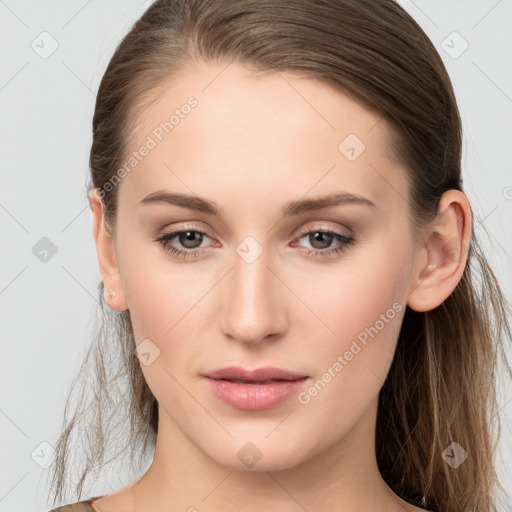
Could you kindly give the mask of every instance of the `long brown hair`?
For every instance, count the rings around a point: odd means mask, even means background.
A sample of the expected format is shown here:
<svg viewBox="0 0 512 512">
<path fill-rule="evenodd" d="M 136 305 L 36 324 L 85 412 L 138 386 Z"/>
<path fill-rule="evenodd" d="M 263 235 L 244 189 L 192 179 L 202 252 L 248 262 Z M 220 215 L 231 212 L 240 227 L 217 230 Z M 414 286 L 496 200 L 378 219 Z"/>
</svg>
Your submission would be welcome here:
<svg viewBox="0 0 512 512">
<path fill-rule="evenodd" d="M 418 226 L 427 226 L 435 218 L 440 197 L 449 189 L 463 190 L 461 172 L 462 126 L 452 84 L 440 56 L 426 34 L 404 9 L 392 0 L 158 0 L 151 5 L 117 47 L 100 84 L 93 122 L 93 141 L 90 155 L 91 183 L 102 194 L 107 228 L 115 235 L 117 187 L 111 185 L 125 159 L 138 115 L 162 83 L 192 64 L 238 62 L 255 71 L 297 71 L 337 89 L 375 113 L 389 125 L 393 136 L 392 155 L 410 175 L 410 216 Z M 467 263 L 462 278 L 451 295 L 436 309 L 421 314 L 407 307 L 392 366 L 380 393 L 376 433 L 377 464 L 386 483 L 398 496 L 417 506 L 445 512 L 497 511 L 495 493 L 501 487 L 495 470 L 494 455 L 500 433 L 496 379 L 500 355 L 510 372 L 503 345 L 511 336 L 507 301 L 484 255 L 473 225 Z M 98 328 L 72 389 L 77 393 L 73 415 L 68 414 L 72 391 L 66 404 L 62 432 L 57 442 L 51 491 L 55 500 L 62 498 L 66 480 L 72 481 L 79 499 L 87 473 L 105 463 L 105 451 L 121 433 L 128 434 L 114 458 L 129 448 L 132 463 L 138 448 L 142 456 L 155 441 L 158 427 L 158 405 L 145 381 L 134 350 L 135 344 L 129 310 L 119 313 L 105 305 L 102 282 L 98 288 L 100 318 Z M 469 452 L 469 458 L 455 470 L 446 463 L 441 454 L 455 441 Z M 83 460 L 78 483 L 71 480 L 69 464 L 72 451 Z"/>
</svg>

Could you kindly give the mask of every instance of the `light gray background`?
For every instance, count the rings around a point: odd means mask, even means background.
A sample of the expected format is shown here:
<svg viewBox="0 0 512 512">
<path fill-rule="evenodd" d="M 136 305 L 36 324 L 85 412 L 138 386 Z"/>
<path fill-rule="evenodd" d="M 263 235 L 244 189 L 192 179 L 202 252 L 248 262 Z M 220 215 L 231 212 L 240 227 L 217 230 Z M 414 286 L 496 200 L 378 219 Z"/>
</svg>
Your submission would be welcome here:
<svg viewBox="0 0 512 512">
<path fill-rule="evenodd" d="M 0 166 L 1 172 L 0 205 L 1 232 L 0 297 L 1 318 L 0 397 L 0 512 L 17 510 L 34 511 L 46 510 L 46 471 L 35 461 L 46 464 L 59 431 L 67 390 L 81 362 L 90 334 L 88 323 L 96 304 L 96 286 L 100 279 L 85 192 L 95 92 L 108 61 L 122 36 L 151 2 L 139 0 L 0 0 Z M 490 247 L 481 226 L 490 232 L 495 242 L 488 255 L 511 301 L 512 193 L 512 58 L 512 0 L 445 1 L 404 0 L 400 2 L 422 26 L 440 52 L 454 85 L 464 123 L 464 186 L 476 214 L 477 231 L 486 247 Z M 512 494 L 512 389 L 508 381 L 501 391 L 503 433 L 499 448 L 499 474 L 507 491 Z M 121 474 L 120 479 L 108 474 L 88 490 L 88 496 L 107 493 L 126 485 L 134 476 Z M 31 250 L 44 237 L 49 238 L 58 251 L 42 263 Z M 59 44 L 55 52 L 44 59 L 30 45 L 34 45 L 40 53 L 51 49 L 52 38 Z M 460 56 L 464 42 L 455 31 L 470 45 Z"/>
</svg>

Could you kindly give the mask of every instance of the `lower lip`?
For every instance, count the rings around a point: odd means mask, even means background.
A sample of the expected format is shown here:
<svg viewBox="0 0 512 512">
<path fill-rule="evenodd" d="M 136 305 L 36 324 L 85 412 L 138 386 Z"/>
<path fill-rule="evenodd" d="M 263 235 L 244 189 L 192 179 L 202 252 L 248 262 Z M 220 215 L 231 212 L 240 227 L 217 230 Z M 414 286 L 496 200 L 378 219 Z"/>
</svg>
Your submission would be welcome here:
<svg viewBox="0 0 512 512">
<path fill-rule="evenodd" d="M 298 392 L 308 378 L 305 377 L 301 379 L 290 381 L 275 381 L 264 384 L 241 383 L 218 379 L 206 378 L 212 390 L 220 399 L 238 409 L 251 410 L 262 410 L 277 406 Z"/>
</svg>

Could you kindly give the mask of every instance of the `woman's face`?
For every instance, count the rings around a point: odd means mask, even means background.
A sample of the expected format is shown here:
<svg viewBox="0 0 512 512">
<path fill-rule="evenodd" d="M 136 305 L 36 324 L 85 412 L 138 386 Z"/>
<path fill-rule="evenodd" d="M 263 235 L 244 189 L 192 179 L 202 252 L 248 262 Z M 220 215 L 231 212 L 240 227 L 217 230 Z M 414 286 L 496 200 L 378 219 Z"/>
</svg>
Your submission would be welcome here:
<svg viewBox="0 0 512 512">
<path fill-rule="evenodd" d="M 378 394 L 391 364 L 412 281 L 415 252 L 412 226 L 408 213 L 408 184 L 405 173 L 388 159 L 389 133 L 385 121 L 319 82 L 289 73 L 252 76 L 247 70 L 236 64 L 190 70 L 169 83 L 138 119 L 137 130 L 119 187 L 118 229 L 115 248 L 124 294 L 129 308 L 144 375 L 160 407 L 159 436 L 193 449 L 230 468 L 285 469 L 328 449 L 339 458 L 341 450 L 358 449 L 358 439 L 372 439 Z M 293 383 L 243 384 L 209 379 L 204 376 L 227 366 L 251 370 L 271 366 L 306 378 Z M 197 208 L 188 208 L 169 201 L 143 201 L 155 193 L 194 197 Z M 351 194 L 365 199 L 320 206 L 319 198 Z M 163 243 L 157 239 L 182 230 Z M 219 211 L 213 214 L 202 202 L 211 204 Z M 223 399 L 213 389 L 225 390 Z"/>
</svg>

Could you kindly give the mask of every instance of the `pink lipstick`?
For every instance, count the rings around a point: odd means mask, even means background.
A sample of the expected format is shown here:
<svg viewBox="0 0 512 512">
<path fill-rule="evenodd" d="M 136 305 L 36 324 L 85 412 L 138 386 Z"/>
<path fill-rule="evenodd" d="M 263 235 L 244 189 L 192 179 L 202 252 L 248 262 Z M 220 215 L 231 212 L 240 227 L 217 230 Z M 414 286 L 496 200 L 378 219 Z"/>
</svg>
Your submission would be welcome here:
<svg viewBox="0 0 512 512">
<path fill-rule="evenodd" d="M 204 375 L 213 393 L 222 400 L 235 408 L 247 410 L 264 410 L 278 405 L 297 393 L 309 376 L 289 372 L 278 368 L 266 367 L 253 370 L 248 370 L 238 367 L 228 367 Z"/>
</svg>

